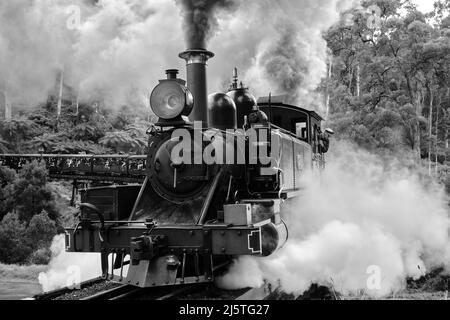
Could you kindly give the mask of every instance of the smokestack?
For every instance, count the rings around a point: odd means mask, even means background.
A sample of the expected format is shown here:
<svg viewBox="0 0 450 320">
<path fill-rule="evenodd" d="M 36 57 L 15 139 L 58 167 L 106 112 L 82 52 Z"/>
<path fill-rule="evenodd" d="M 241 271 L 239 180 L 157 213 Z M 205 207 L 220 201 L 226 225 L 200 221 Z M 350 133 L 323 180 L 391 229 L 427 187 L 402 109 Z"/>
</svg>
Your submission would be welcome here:
<svg viewBox="0 0 450 320">
<path fill-rule="evenodd" d="M 187 66 L 187 86 L 193 95 L 194 99 L 194 109 L 190 116 L 190 121 L 202 121 L 204 128 L 208 123 L 207 96 L 207 79 L 206 70 L 207 62 L 210 58 L 214 57 L 214 53 L 208 51 L 203 49 L 190 49 L 179 54 L 179 57 L 186 60 Z"/>
</svg>

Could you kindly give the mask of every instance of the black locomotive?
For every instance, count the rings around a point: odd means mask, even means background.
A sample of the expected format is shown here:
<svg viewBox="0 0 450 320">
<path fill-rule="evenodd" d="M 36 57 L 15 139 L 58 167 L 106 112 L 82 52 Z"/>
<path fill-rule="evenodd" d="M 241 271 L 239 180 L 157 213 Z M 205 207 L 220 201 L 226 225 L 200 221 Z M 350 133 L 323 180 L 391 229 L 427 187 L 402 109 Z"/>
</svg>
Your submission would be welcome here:
<svg viewBox="0 0 450 320">
<path fill-rule="evenodd" d="M 298 196 L 302 186 L 302 176 L 308 171 L 324 165 L 324 149 L 321 145 L 321 117 L 315 112 L 288 104 L 285 96 L 261 98 L 257 101 L 243 85 L 238 83 L 237 70 L 228 93 L 217 93 L 207 96 L 206 63 L 215 54 L 202 49 L 191 49 L 179 55 L 187 61 L 187 83 L 177 77 L 178 70 L 167 70 L 167 78 L 160 81 L 152 93 L 149 103 L 159 120 L 149 131 L 148 155 L 138 174 L 145 168 L 145 178 L 142 185 L 133 185 L 93 188 L 82 190 L 81 218 L 77 226 L 66 231 L 66 249 L 70 252 L 100 252 L 104 277 L 122 283 L 143 287 L 172 285 L 212 281 L 217 270 L 228 263 L 234 257 L 242 255 L 265 256 L 273 254 L 288 240 L 288 227 L 283 218 L 285 201 Z M 112 165 L 95 167 L 96 158 L 79 157 L 76 170 L 83 168 L 93 174 L 99 174 L 99 170 L 112 170 Z M 130 160 L 113 159 L 118 163 L 114 169 L 120 174 L 130 174 Z M 63 165 L 55 164 L 53 170 L 73 170 L 66 160 Z"/>
</svg>

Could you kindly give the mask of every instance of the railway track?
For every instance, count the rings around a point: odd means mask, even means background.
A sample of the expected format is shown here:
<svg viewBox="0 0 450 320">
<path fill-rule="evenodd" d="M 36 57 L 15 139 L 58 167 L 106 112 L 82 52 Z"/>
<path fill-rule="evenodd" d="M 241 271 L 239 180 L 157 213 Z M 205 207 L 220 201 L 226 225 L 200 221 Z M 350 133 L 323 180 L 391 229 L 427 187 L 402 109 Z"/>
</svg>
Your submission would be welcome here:
<svg viewBox="0 0 450 320">
<path fill-rule="evenodd" d="M 182 287 L 172 287 L 148 288 L 144 289 L 128 285 L 123 285 L 110 289 L 108 289 L 90 296 L 80 299 L 85 301 L 94 300 L 168 300 L 175 299 L 180 296 L 187 293 L 201 290 L 204 285 L 198 284 L 186 285 Z"/>
<path fill-rule="evenodd" d="M 80 299 L 81 300 L 87 301 L 92 300 L 120 300 L 121 297 L 126 298 L 126 297 L 130 297 L 134 294 L 135 294 L 139 293 L 142 289 L 127 285 L 121 285 L 121 286 L 110 289 L 108 289 Z"/>
<path fill-rule="evenodd" d="M 196 284 L 180 286 L 172 286 L 153 288 L 139 288 L 128 285 L 121 285 L 107 281 L 101 278 L 97 278 L 81 283 L 78 289 L 64 288 L 38 295 L 33 297 L 34 300 L 73 300 L 94 301 L 117 300 L 159 300 L 159 301 L 180 299 L 181 300 L 200 300 L 219 299 L 228 300 L 265 300 L 272 292 L 269 286 L 265 285 L 264 287 L 260 288 L 231 291 L 222 290 L 217 288 L 211 284 Z"/>
<path fill-rule="evenodd" d="M 105 281 L 102 277 L 98 277 L 98 278 L 91 279 L 83 282 L 75 288 L 65 287 L 60 289 L 54 290 L 37 295 L 33 296 L 34 301 L 35 300 L 53 300 L 59 297 L 75 292 L 75 291 L 84 290 L 87 288 L 92 287 Z"/>
</svg>

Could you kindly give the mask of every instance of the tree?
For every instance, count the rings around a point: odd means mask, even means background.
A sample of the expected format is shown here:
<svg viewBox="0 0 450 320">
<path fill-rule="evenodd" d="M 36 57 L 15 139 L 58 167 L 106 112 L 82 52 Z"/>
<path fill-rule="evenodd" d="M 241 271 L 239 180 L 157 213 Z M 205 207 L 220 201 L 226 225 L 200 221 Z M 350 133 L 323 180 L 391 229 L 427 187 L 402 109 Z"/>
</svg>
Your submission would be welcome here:
<svg viewBox="0 0 450 320">
<path fill-rule="evenodd" d="M 47 184 L 47 179 L 48 173 L 44 163 L 38 163 L 36 160 L 31 163 L 27 163 L 20 171 L 17 178 L 13 182 L 6 195 L 6 205 L 9 210 L 15 210 L 23 221 L 28 222 L 32 219 L 33 216 L 40 213 L 44 210 L 48 213 L 50 218 L 56 221 L 59 214 L 56 207 L 54 195 L 52 191 Z"/>
<path fill-rule="evenodd" d="M 9 211 L 9 206 L 8 202 L 9 202 L 8 198 L 11 193 L 11 186 L 13 182 L 17 177 L 17 176 L 16 172 L 12 169 L 1 166 L 0 167 L 0 178 L 1 182 L 0 191 L 0 222 Z"/>
<path fill-rule="evenodd" d="M 444 149 L 448 134 L 447 129 L 440 130 L 444 125 L 445 111 L 442 105 L 443 97 L 449 92 L 450 32 L 445 25 L 447 23 L 448 7 L 443 1 L 436 7 L 442 16 L 438 25 L 432 25 L 426 21 L 428 17 L 419 12 L 410 1 L 365 0 L 362 7 L 379 6 L 381 15 L 380 24 L 372 28 L 368 23 L 368 14 L 366 10 L 353 9 L 350 13 L 354 18 L 354 23 L 350 24 L 343 20 L 328 31 L 325 37 L 332 54 L 332 66 L 331 80 L 327 78 L 331 127 L 336 126 L 338 135 L 352 139 L 362 146 L 371 149 L 409 150 L 415 153 L 416 159 L 428 156 L 442 145 Z M 387 121 L 386 114 L 392 119 L 386 124 L 382 124 Z"/>
<path fill-rule="evenodd" d="M 97 141 L 102 137 L 103 137 L 105 133 L 103 129 L 105 129 L 98 126 L 93 123 L 80 123 L 69 131 L 71 137 L 77 140 L 84 140 Z"/>
<path fill-rule="evenodd" d="M 10 143 L 2 138 L 1 136 L 0 138 L 0 152 L 3 153 L 8 153 L 10 150 Z"/>
<path fill-rule="evenodd" d="M 44 264 L 49 262 L 50 256 L 50 252 L 49 248 L 53 239 L 56 234 L 56 223 L 48 215 L 44 210 L 39 214 L 33 216 L 27 227 L 25 222 L 22 222 L 17 213 L 9 213 L 4 217 L 0 223 L 0 262 L 9 264 L 18 263 L 25 263 L 29 261 L 33 263 Z"/>
<path fill-rule="evenodd" d="M 144 149 L 146 145 L 146 141 L 138 138 L 134 138 L 127 132 L 119 131 L 114 132 L 110 132 L 105 135 L 105 137 L 100 140 L 100 144 L 104 146 L 112 149 L 117 152 L 130 153 L 142 153 L 143 147 Z"/>
<path fill-rule="evenodd" d="M 9 121 L 4 121 L 0 122 L 0 133 L 4 140 L 8 142 L 11 146 L 14 151 L 19 152 L 21 151 L 23 146 L 22 142 L 40 134 L 42 130 L 37 124 L 30 120 L 24 117 L 18 117 L 20 118 L 13 119 Z"/>
<path fill-rule="evenodd" d="M 51 153 L 54 148 L 59 144 L 65 144 L 68 138 L 66 134 L 62 133 L 55 133 L 44 133 L 43 135 L 37 136 L 28 141 L 25 145 L 28 152 L 34 153 L 38 153 L 40 149 L 43 149 L 45 153 Z"/>
<path fill-rule="evenodd" d="M 50 147 L 50 153 L 63 154 L 111 154 L 111 149 L 107 147 L 102 146 L 101 144 L 97 144 L 89 141 L 71 140 L 67 141 L 60 141 L 56 143 Z"/>
<path fill-rule="evenodd" d="M 146 132 L 150 125 L 147 121 L 136 121 L 135 122 L 126 126 L 125 131 L 119 131 L 109 132 L 99 141 L 103 146 L 108 147 L 116 151 L 116 152 L 133 153 L 141 154 L 145 153 L 147 145 L 147 136 Z"/>
<path fill-rule="evenodd" d="M 32 248 L 30 247 L 26 237 L 26 227 L 25 223 L 21 222 L 18 215 L 14 213 L 8 213 L 0 223 L 0 262 L 11 264 L 16 263 L 23 263 L 32 252 Z"/>
<path fill-rule="evenodd" d="M 51 244 L 54 237 L 57 233 L 56 222 L 50 218 L 47 212 L 43 210 L 40 214 L 34 215 L 31 219 L 26 231 L 28 240 L 30 242 L 30 246 L 35 250 L 43 248 L 48 248 Z"/>
</svg>

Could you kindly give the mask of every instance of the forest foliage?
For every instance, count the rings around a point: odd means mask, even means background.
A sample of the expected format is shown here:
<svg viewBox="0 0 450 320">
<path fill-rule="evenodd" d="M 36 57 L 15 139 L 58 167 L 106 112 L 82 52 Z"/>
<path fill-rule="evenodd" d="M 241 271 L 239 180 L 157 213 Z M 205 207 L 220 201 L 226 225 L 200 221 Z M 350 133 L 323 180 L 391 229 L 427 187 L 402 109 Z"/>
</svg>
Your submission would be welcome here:
<svg viewBox="0 0 450 320">
<path fill-rule="evenodd" d="M 63 231 L 60 219 L 61 215 L 55 193 L 48 184 L 47 176 L 48 174 L 44 163 L 35 162 L 26 164 L 18 173 L 8 168 L 0 167 L 0 172 L 2 183 L 0 190 L 0 263 L 22 263 L 29 262 L 39 264 L 49 262 L 50 256 L 49 247 L 54 236 L 59 232 Z"/>
<path fill-rule="evenodd" d="M 30 109 L 25 108 L 16 114 L 12 119 L 0 121 L 0 152 L 5 153 L 34 154 L 38 153 L 55 154 L 114 154 L 118 153 L 137 154 L 145 154 L 147 140 L 146 132 L 150 124 L 147 119 L 143 119 L 137 112 L 126 106 L 112 112 L 106 108 L 100 111 L 96 103 L 76 104 L 72 101 L 63 101 L 62 114 L 57 118 L 56 101 L 50 100 L 46 103 Z"/>
<path fill-rule="evenodd" d="M 329 71 L 327 79 L 323 81 L 321 90 L 326 93 L 326 114 L 329 126 L 336 130 L 338 137 L 356 142 L 361 147 L 380 153 L 394 153 L 403 157 L 410 157 L 427 167 L 429 175 L 437 176 L 443 181 L 448 180 L 449 163 L 450 91 L 450 0 L 436 1 L 434 11 L 428 14 L 418 11 L 411 1 L 397 0 L 364 0 L 362 9 L 354 9 L 346 13 L 338 24 L 331 28 L 325 36 L 330 52 Z"/>
</svg>

